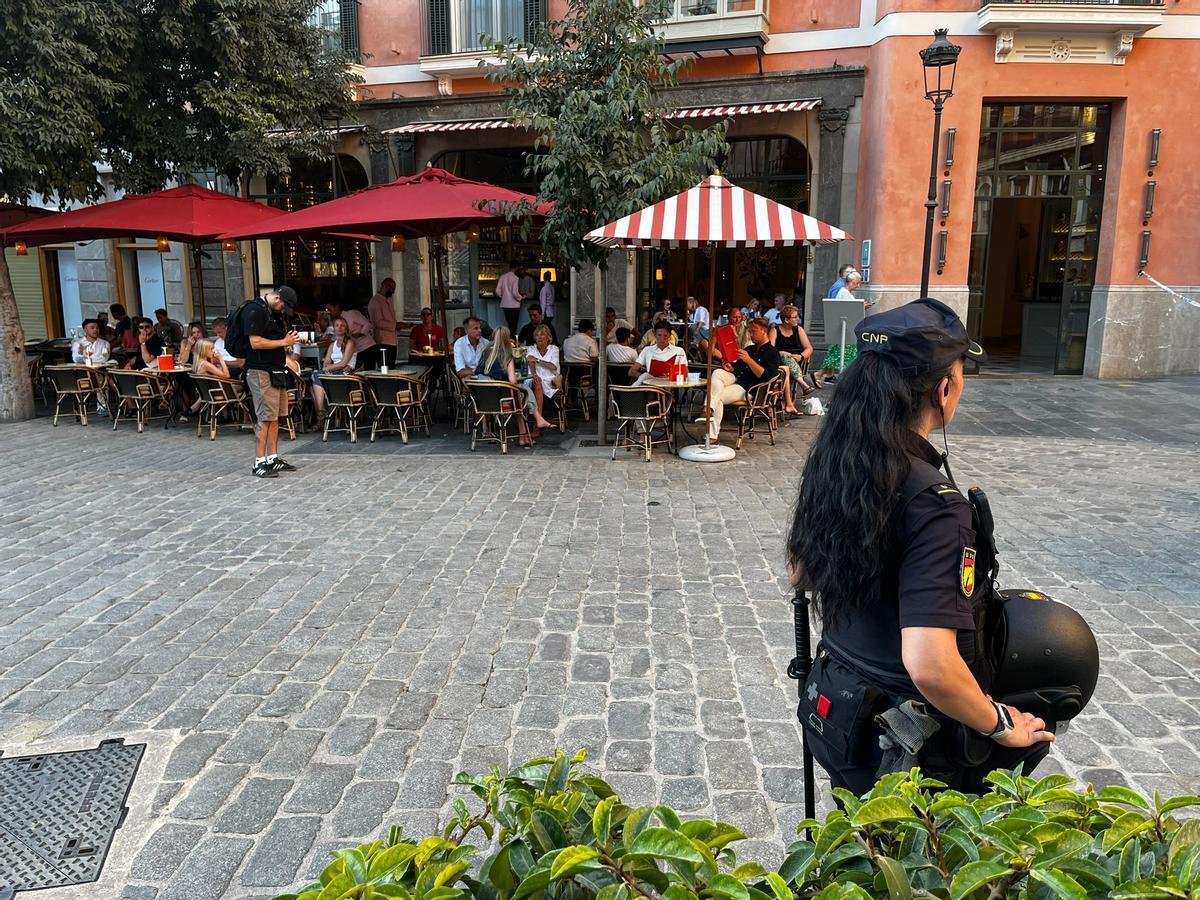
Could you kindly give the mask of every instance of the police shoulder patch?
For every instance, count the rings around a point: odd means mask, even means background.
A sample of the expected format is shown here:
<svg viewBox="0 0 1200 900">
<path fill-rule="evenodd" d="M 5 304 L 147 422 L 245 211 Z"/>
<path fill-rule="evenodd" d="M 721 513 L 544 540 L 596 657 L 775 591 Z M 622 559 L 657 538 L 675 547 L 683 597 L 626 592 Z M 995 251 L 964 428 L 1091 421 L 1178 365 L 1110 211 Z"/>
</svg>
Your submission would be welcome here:
<svg viewBox="0 0 1200 900">
<path fill-rule="evenodd" d="M 960 588 L 964 596 L 968 599 L 972 598 L 975 588 L 975 572 L 976 550 L 971 547 L 963 547 L 960 568 Z"/>
</svg>

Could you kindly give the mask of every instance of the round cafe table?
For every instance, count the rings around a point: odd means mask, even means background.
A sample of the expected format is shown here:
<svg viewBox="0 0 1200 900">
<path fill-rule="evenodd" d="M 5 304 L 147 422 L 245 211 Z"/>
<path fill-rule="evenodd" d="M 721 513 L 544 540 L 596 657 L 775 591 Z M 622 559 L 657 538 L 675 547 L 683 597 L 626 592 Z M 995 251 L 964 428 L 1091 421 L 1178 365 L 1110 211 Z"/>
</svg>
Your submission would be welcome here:
<svg viewBox="0 0 1200 900">
<path fill-rule="evenodd" d="M 672 424 L 673 434 L 681 429 L 690 441 L 697 442 L 704 440 L 695 438 L 688 430 L 682 412 L 681 396 L 688 391 L 707 388 L 708 380 L 702 377 L 695 381 L 686 381 L 679 383 L 672 379 L 644 376 L 635 382 L 635 386 L 646 386 L 658 388 L 672 392 L 674 399 L 672 406 Z M 680 443 L 676 441 L 675 455 L 679 455 Z"/>
<path fill-rule="evenodd" d="M 452 353 L 438 350 L 429 351 L 410 349 L 408 356 L 409 364 L 424 366 L 431 370 L 429 382 L 429 402 L 431 416 L 435 405 L 435 395 L 441 391 L 448 408 L 450 405 L 449 390 L 447 386 L 451 383 L 445 370 L 450 365 L 453 358 Z"/>
</svg>

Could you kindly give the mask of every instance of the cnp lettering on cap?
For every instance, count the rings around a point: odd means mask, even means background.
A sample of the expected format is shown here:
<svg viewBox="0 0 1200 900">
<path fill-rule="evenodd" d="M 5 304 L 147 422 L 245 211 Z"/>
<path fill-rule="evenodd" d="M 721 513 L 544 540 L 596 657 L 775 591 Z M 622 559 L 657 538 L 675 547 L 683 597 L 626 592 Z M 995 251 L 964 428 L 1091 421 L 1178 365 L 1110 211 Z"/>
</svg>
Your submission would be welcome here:
<svg viewBox="0 0 1200 900">
<path fill-rule="evenodd" d="M 889 339 L 887 335 L 879 334 L 871 332 L 862 332 L 860 339 L 865 342 L 882 344 L 887 342 Z"/>
</svg>

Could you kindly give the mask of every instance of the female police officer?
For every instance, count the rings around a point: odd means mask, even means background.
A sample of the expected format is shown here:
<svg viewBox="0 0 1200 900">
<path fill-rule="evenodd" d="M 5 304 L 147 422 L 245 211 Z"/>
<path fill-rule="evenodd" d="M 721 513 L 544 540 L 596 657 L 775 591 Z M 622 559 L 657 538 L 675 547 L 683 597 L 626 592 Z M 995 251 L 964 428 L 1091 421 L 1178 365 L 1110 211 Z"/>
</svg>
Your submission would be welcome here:
<svg viewBox="0 0 1200 900">
<path fill-rule="evenodd" d="M 927 298 L 870 317 L 857 327 L 859 359 L 842 377 L 836 398 L 806 462 L 787 549 L 794 582 L 814 592 L 823 635 L 799 708 L 806 742 L 835 785 L 863 794 L 881 774 L 917 764 L 959 790 L 978 791 L 987 772 L 1023 763 L 1027 773 L 1044 757 L 1055 737 L 1041 718 L 991 701 L 977 602 L 985 593 L 975 585 L 976 546 L 970 504 L 940 469 L 946 460 L 926 439 L 952 420 L 964 387 L 963 358 L 985 358 L 955 313 L 943 303 Z M 882 743 L 902 752 L 885 755 Z"/>
</svg>

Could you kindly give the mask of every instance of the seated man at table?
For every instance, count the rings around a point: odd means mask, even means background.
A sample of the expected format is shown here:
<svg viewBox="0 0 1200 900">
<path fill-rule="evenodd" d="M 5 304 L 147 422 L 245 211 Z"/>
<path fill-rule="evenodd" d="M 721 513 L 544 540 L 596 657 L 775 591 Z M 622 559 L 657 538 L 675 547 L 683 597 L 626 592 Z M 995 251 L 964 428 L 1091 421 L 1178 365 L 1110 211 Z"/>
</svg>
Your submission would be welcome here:
<svg viewBox="0 0 1200 900">
<path fill-rule="evenodd" d="M 617 316 L 615 308 L 611 307 L 606 307 L 605 317 L 606 339 L 607 344 L 612 344 L 617 341 L 617 329 L 622 328 L 633 330 L 632 324 L 627 320 Z"/>
<path fill-rule="evenodd" d="M 629 385 L 633 380 L 629 369 L 638 362 L 638 352 L 633 346 L 635 334 L 629 327 L 618 327 L 615 333 L 615 341 L 606 345 L 606 354 L 609 365 L 608 372 L 608 379 L 611 384 L 620 385 Z"/>
<path fill-rule="evenodd" d="M 445 347 L 445 331 L 443 327 L 435 322 L 431 308 L 426 307 L 421 310 L 419 323 L 412 326 L 410 333 L 410 352 L 424 352 L 428 350 L 439 350 Z"/>
<path fill-rule="evenodd" d="M 656 332 L 659 325 L 662 324 L 666 325 L 670 331 L 669 345 L 674 346 L 678 345 L 678 339 L 674 329 L 670 327 L 669 321 L 665 314 L 658 314 L 652 324 L 642 336 L 641 342 L 640 346 L 643 348 L 653 346 L 657 340 Z"/>
<path fill-rule="evenodd" d="M 138 348 L 131 361 L 130 367 L 137 370 L 144 369 L 151 365 L 157 365 L 158 356 L 164 351 L 164 345 L 157 333 L 154 325 L 149 318 L 142 318 L 137 320 Z"/>
<path fill-rule="evenodd" d="M 212 323 L 215 336 L 214 345 L 216 351 L 225 362 L 228 368 L 235 373 L 243 368 L 244 360 L 236 358 L 226 350 L 225 341 L 228 330 L 228 320 L 224 317 L 219 317 Z"/>
<path fill-rule="evenodd" d="M 569 336 L 563 343 L 563 359 L 565 363 L 592 364 L 598 359 L 599 349 L 595 336 L 595 327 L 590 319 L 581 319 L 576 333 Z"/>
<path fill-rule="evenodd" d="M 671 345 L 675 335 L 665 318 L 657 321 L 654 331 L 656 344 L 643 348 L 630 370 L 631 374 L 639 375 L 637 384 L 643 382 L 647 376 L 655 378 L 669 378 L 672 363 L 686 363 L 686 356 L 681 347 Z"/>
<path fill-rule="evenodd" d="M 480 363 L 483 354 L 491 343 L 482 336 L 482 321 L 475 317 L 471 317 L 466 320 L 466 333 L 454 343 L 454 362 L 455 370 L 461 379 L 473 376 Z"/>
<path fill-rule="evenodd" d="M 738 347 L 747 347 L 751 342 L 745 313 L 739 307 L 734 307 L 729 314 L 729 326 L 733 327 Z M 707 359 L 709 336 L 709 331 L 706 327 L 700 332 L 697 347 L 700 359 Z M 725 364 L 719 344 L 713 346 L 713 354 L 714 366 Z"/>
<path fill-rule="evenodd" d="M 83 334 L 72 345 L 72 361 L 78 364 L 95 365 L 103 365 L 109 361 L 111 349 L 109 342 L 100 335 L 100 327 L 98 319 L 94 318 L 84 319 L 82 324 Z"/>
<path fill-rule="evenodd" d="M 183 339 L 184 331 L 182 324 L 170 318 L 165 308 L 159 308 L 155 310 L 156 324 L 156 333 L 164 345 L 178 346 Z"/>
<path fill-rule="evenodd" d="M 533 304 L 529 309 L 530 321 L 520 329 L 517 339 L 519 344 L 526 347 L 534 345 L 537 328 L 543 325 L 550 329 L 551 337 L 551 343 L 558 344 L 557 333 L 553 326 L 546 322 L 541 307 Z"/>
<path fill-rule="evenodd" d="M 749 389 L 778 375 L 782 360 L 779 352 L 770 342 L 770 324 L 763 318 L 751 319 L 748 327 L 751 343 L 740 350 L 737 361 L 724 363 L 722 368 L 712 370 L 710 400 L 711 418 L 709 428 L 710 442 L 716 443 L 719 435 L 725 404 L 744 400 Z"/>
</svg>

